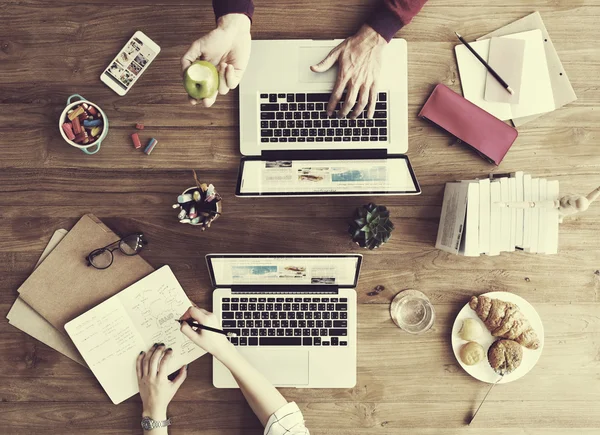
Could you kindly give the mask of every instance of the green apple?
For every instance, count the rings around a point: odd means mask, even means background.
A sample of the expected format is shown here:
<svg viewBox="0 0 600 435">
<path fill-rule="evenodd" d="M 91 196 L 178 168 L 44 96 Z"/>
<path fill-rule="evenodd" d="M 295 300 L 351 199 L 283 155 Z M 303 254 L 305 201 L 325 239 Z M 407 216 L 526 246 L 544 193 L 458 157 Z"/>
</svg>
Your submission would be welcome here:
<svg viewBox="0 0 600 435">
<path fill-rule="evenodd" d="M 195 99 L 203 99 L 215 95 L 218 89 L 219 83 L 219 75 L 217 70 L 213 64 L 207 61 L 199 60 L 191 64 L 186 70 L 184 74 L 184 86 L 189 96 Z"/>
</svg>

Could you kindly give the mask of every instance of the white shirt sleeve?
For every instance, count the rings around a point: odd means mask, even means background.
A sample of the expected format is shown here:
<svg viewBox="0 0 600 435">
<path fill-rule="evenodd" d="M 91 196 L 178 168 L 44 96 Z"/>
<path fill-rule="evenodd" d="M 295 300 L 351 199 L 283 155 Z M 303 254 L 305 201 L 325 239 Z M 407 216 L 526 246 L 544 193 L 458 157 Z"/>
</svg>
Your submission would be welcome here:
<svg viewBox="0 0 600 435">
<path fill-rule="evenodd" d="M 269 419 L 265 428 L 264 435 L 310 435 L 308 430 L 304 424 L 304 418 L 299 408 L 295 402 L 289 402 L 274 413 Z"/>
</svg>

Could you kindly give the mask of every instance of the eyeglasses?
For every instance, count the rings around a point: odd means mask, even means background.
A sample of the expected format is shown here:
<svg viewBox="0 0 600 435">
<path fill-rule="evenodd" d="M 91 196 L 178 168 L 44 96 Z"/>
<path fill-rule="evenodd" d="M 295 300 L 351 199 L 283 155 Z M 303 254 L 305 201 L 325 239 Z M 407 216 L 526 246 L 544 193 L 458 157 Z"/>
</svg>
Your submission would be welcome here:
<svg viewBox="0 0 600 435">
<path fill-rule="evenodd" d="M 133 256 L 138 254 L 144 246 L 148 244 L 142 233 L 136 233 L 127 236 L 104 247 L 93 251 L 87 256 L 88 266 L 92 266 L 97 269 L 106 269 L 112 265 L 114 259 L 113 252 L 118 249 L 119 251 L 128 256 Z"/>
</svg>

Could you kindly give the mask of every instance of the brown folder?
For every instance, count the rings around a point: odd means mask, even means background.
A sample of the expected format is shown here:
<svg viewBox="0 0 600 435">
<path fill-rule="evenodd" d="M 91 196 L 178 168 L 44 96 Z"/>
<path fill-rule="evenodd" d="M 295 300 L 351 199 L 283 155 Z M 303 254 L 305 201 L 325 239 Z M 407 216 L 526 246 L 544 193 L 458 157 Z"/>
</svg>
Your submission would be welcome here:
<svg viewBox="0 0 600 435">
<path fill-rule="evenodd" d="M 6 317 L 11 325 L 15 327 L 68 357 L 87 368 L 87 365 L 72 342 L 69 337 L 59 331 L 19 297 L 18 297 L 8 313 Z M 68 232 L 64 229 L 58 229 L 53 235 L 51 239 L 38 261 L 35 267 L 37 268 L 43 261 L 56 247 Z"/>
<path fill-rule="evenodd" d="M 127 256 L 118 251 L 114 251 L 114 262 L 108 269 L 98 270 L 88 265 L 86 258 L 90 252 L 116 241 L 120 238 L 97 218 L 90 213 L 80 219 L 59 244 L 18 290 L 21 298 L 61 332 L 65 333 L 64 326 L 67 322 L 90 309 L 154 271 L 152 267 L 139 255 Z"/>
</svg>

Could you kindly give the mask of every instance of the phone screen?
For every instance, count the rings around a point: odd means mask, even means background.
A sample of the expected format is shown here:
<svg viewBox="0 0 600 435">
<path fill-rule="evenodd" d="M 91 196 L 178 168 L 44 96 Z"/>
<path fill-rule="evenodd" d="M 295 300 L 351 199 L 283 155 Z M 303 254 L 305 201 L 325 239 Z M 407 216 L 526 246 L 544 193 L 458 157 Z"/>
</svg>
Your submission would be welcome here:
<svg viewBox="0 0 600 435">
<path fill-rule="evenodd" d="M 149 62 L 151 62 L 157 54 L 146 44 L 138 38 L 134 36 L 125 46 L 104 73 L 110 78 L 120 87 L 126 91 L 135 81 Z"/>
</svg>

